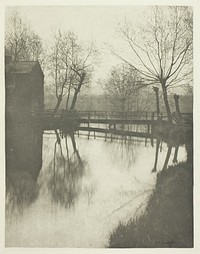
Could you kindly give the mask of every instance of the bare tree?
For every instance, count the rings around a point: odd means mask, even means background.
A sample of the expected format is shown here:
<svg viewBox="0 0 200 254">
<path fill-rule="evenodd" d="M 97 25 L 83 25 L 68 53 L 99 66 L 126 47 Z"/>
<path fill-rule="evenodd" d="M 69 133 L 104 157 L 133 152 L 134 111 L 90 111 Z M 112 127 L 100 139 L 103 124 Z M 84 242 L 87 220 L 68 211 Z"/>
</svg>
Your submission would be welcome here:
<svg viewBox="0 0 200 254">
<path fill-rule="evenodd" d="M 70 33 L 66 34 L 63 39 L 63 34 L 59 31 L 58 32 L 54 38 L 54 43 L 51 49 L 49 57 L 49 65 L 48 67 L 50 71 L 50 76 L 52 79 L 50 85 L 53 85 L 55 88 L 55 94 L 57 99 L 57 103 L 54 110 L 56 112 L 61 104 L 63 97 L 67 94 L 68 90 L 70 94 L 70 88 L 73 77 L 73 73 L 70 69 L 72 59 L 71 58 L 71 53 L 73 53 L 72 49 L 73 47 L 72 43 L 73 39 Z"/>
<path fill-rule="evenodd" d="M 5 39 L 5 43 L 6 49 L 10 54 L 12 56 L 12 60 L 13 66 L 18 60 L 23 60 L 27 61 L 34 60 L 42 61 L 41 57 L 43 52 L 42 42 L 39 36 L 32 31 L 30 26 L 24 21 L 23 20 L 18 13 L 15 13 L 14 15 L 10 17 L 6 23 Z"/>
<path fill-rule="evenodd" d="M 112 49 L 112 53 L 131 66 L 133 69 L 138 71 L 141 75 L 149 84 L 160 85 L 162 89 L 165 106 L 169 121 L 171 122 L 172 120 L 170 108 L 168 100 L 168 92 L 170 88 L 187 85 L 191 81 L 192 65 L 192 11 L 187 7 L 176 7 L 155 7 L 149 18 L 147 16 L 146 23 L 137 29 L 127 22 L 118 30 L 121 36 L 127 44 L 129 49 L 130 49 L 129 56 L 125 56 L 121 53 L 118 53 Z"/>
<path fill-rule="evenodd" d="M 140 76 L 136 70 L 130 69 L 131 68 L 127 64 L 123 64 L 123 65 L 115 67 L 111 70 L 110 77 L 106 84 L 105 83 L 104 89 L 107 97 L 113 108 L 122 111 L 129 111 L 133 109 L 133 107 L 137 108 L 138 106 L 138 98 L 139 92 L 142 87 L 144 87 L 144 85 Z"/>
<path fill-rule="evenodd" d="M 73 95 L 72 103 L 71 104 L 70 108 L 72 111 L 75 107 L 77 101 L 78 95 L 83 87 L 88 87 L 90 83 L 92 75 L 94 65 L 96 62 L 97 57 L 98 53 L 93 42 L 87 46 L 81 45 L 79 47 L 79 51 L 77 51 L 77 55 L 74 58 L 73 65 L 72 63 L 71 70 L 74 72 L 75 76 L 75 80 L 72 85 Z"/>
<path fill-rule="evenodd" d="M 63 33 L 59 30 L 54 39 L 54 44 L 51 49 L 49 57 L 49 67 L 51 79 L 51 83 L 55 88 L 55 92 L 57 100 L 57 103 L 55 107 L 55 112 L 57 111 L 64 97 L 67 97 L 66 102 L 66 109 L 74 109 L 77 99 L 79 93 L 84 85 L 85 86 L 89 84 L 92 71 L 92 66 L 94 62 L 95 56 L 97 52 L 94 48 L 94 44 L 91 44 L 88 48 L 80 43 L 77 36 L 73 32 L 69 32 Z M 71 106 L 69 106 L 70 96 L 72 99 Z"/>
</svg>

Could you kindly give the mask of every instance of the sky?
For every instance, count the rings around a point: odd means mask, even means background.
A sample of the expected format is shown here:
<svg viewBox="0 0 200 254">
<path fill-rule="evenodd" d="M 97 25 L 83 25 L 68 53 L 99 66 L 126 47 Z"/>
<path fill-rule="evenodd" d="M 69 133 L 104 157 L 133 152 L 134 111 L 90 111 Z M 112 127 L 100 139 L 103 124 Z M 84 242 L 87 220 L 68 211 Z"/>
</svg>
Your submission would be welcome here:
<svg viewBox="0 0 200 254">
<path fill-rule="evenodd" d="M 14 6 L 10 7 L 6 7 L 6 21 L 13 13 L 17 12 L 21 15 L 23 19 L 30 23 L 31 28 L 40 36 L 46 45 L 49 45 L 54 33 L 59 29 L 65 31 L 69 30 L 75 32 L 81 40 L 87 42 L 94 41 L 100 53 L 99 59 L 99 63 L 95 68 L 92 82 L 91 91 L 93 93 L 101 93 L 103 92 L 101 84 L 99 84 L 98 80 L 106 79 L 109 74 L 110 69 L 117 64 L 120 63 L 119 59 L 111 55 L 106 44 L 109 44 L 118 47 L 120 38 L 117 35 L 116 30 L 120 23 L 122 24 L 126 19 L 136 24 L 141 21 L 148 7 L 132 6 Z"/>
<path fill-rule="evenodd" d="M 16 11 L 22 14 L 25 18 L 29 20 L 33 29 L 44 39 L 49 39 L 54 31 L 59 28 L 67 30 L 72 30 L 78 34 L 82 40 L 86 40 L 91 39 L 95 39 L 99 41 L 103 41 L 110 40 L 114 34 L 115 29 L 118 23 L 123 21 L 125 17 L 131 20 L 138 21 L 141 17 L 141 15 L 147 7 L 127 6 L 56 6 L 39 6 L 41 7 L 29 6 L 21 7 L 20 5 L 15 7 L 6 7 L 6 18 Z"/>
<path fill-rule="evenodd" d="M 101 5 L 82 5 L 46 6 L 32 6 L 7 6 L 5 14 L 6 21 L 17 11 L 24 20 L 29 24 L 34 32 L 40 36 L 44 43 L 44 45 L 50 46 L 53 40 L 54 35 L 59 28 L 62 31 L 72 31 L 77 34 L 79 39 L 84 42 L 94 42 L 100 54 L 98 57 L 98 64 L 94 66 L 93 78 L 92 79 L 90 93 L 99 94 L 103 93 L 102 85 L 108 79 L 111 68 L 122 62 L 110 53 L 108 48 L 108 44 L 126 57 L 133 56 L 128 52 L 128 47 L 124 47 L 125 44 L 116 31 L 120 24 L 122 25 L 126 21 L 131 22 L 132 27 L 139 25 L 147 20 L 149 14 L 152 10 L 152 6 L 122 5 L 105 6 Z M 178 93 L 184 93 L 184 89 L 178 89 Z M 165 12 L 168 11 L 166 7 Z"/>
</svg>

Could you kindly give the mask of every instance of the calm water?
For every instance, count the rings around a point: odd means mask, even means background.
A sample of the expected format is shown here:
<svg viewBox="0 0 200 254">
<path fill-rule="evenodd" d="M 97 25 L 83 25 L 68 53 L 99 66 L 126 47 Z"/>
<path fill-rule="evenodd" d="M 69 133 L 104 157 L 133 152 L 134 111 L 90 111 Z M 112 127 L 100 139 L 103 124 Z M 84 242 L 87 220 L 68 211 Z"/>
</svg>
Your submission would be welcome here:
<svg viewBox="0 0 200 254">
<path fill-rule="evenodd" d="M 54 135 L 43 135 L 43 164 L 36 183 L 26 181 L 23 186 L 28 189 L 26 198 L 24 198 L 24 202 L 18 202 L 12 197 L 17 193 L 8 193 L 6 203 L 6 246 L 22 247 L 105 247 L 108 243 L 108 235 L 116 228 L 120 221 L 126 223 L 130 218 L 134 218 L 140 215 L 144 210 L 149 197 L 153 190 L 156 182 L 156 174 L 151 172 L 154 165 L 156 147 L 152 147 L 149 143 L 145 146 L 142 140 L 139 141 L 123 142 L 119 140 L 105 142 L 104 139 L 93 139 L 87 140 L 87 137 L 75 137 L 77 151 L 74 151 L 70 137 L 61 139 L 61 146 L 57 143 Z M 157 170 L 161 170 L 164 163 L 167 150 L 167 145 L 163 144 L 162 151 L 159 151 Z M 185 147 L 179 148 L 178 160 L 181 161 L 186 159 Z M 29 194 L 35 193 L 34 199 L 30 202 L 25 203 L 29 198 Z M 172 164 L 174 148 L 168 163 Z"/>
</svg>

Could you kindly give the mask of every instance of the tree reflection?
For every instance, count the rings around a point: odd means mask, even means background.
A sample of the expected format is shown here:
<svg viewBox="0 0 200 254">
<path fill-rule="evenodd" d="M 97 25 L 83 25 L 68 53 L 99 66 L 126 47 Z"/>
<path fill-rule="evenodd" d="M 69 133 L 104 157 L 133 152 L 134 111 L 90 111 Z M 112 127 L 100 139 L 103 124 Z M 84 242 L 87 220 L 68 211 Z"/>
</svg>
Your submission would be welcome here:
<svg viewBox="0 0 200 254">
<path fill-rule="evenodd" d="M 132 166 L 136 161 L 138 154 L 138 148 L 142 146 L 143 146 L 144 141 L 142 139 L 138 139 L 138 137 L 133 137 L 133 136 L 131 137 L 127 137 L 127 139 L 126 141 L 124 137 L 117 139 L 113 140 L 109 140 L 111 141 L 106 143 L 109 144 L 106 146 L 110 147 L 110 153 L 114 156 L 115 154 L 116 158 L 114 158 L 121 161 L 125 160 L 127 162 L 128 168 Z"/>
<path fill-rule="evenodd" d="M 166 156 L 162 170 L 166 170 L 168 166 L 170 155 L 171 155 L 172 147 L 171 145 L 168 145 L 168 149 L 166 155 Z"/>
<path fill-rule="evenodd" d="M 156 172 L 157 170 L 157 166 L 159 154 L 159 146 L 160 148 L 160 152 L 162 152 L 162 140 L 158 139 L 157 138 L 156 143 L 155 155 L 154 166 L 152 172 Z M 167 143 L 167 147 L 168 145 L 166 156 L 162 169 L 163 170 L 167 169 L 169 162 L 170 157 L 172 152 L 173 145 L 171 143 Z M 174 155 L 172 161 L 175 164 L 179 163 L 178 162 L 178 152 L 179 146 L 175 146 L 174 149 Z"/>
<path fill-rule="evenodd" d="M 12 174 L 7 175 L 6 180 L 6 208 L 11 209 L 12 212 L 16 209 L 22 212 L 24 208 L 28 206 L 37 198 L 38 194 L 37 184 L 36 182 L 29 172 L 27 172 L 24 170 L 17 170 Z"/>
<path fill-rule="evenodd" d="M 66 151 L 64 152 L 62 139 L 59 144 L 57 140 L 55 143 L 54 150 L 54 156 L 52 161 L 50 165 L 51 169 L 51 174 L 50 179 L 48 185 L 51 195 L 52 201 L 55 203 L 65 207 L 65 208 L 69 208 L 75 205 L 75 203 L 80 194 L 81 194 L 82 188 L 81 180 L 85 173 L 85 167 L 86 163 L 81 158 L 78 150 L 76 146 L 74 135 L 70 133 L 70 136 L 73 148 L 73 152 L 70 156 L 70 151 L 68 143 L 68 139 L 67 134 L 64 139 L 65 143 Z"/>
<path fill-rule="evenodd" d="M 152 172 L 156 172 L 157 170 L 158 155 L 159 151 L 159 147 L 161 143 L 162 142 L 158 139 L 157 138 L 156 145 L 155 159 L 154 166 Z"/>
<path fill-rule="evenodd" d="M 174 155 L 172 160 L 173 164 L 177 164 L 178 162 L 178 157 L 179 147 L 184 146 L 185 146 L 187 155 L 187 157 L 191 158 L 192 156 L 192 149 L 191 149 L 193 141 L 193 131 L 192 126 L 188 126 L 179 124 L 180 125 L 173 124 L 175 125 L 171 125 L 167 126 L 163 125 L 154 126 L 153 131 L 153 137 L 157 139 L 156 153 L 155 160 L 155 164 L 153 169 L 152 172 L 155 172 L 156 170 L 157 161 L 158 157 L 158 152 L 159 142 L 161 145 L 163 141 L 164 142 L 168 144 L 168 149 L 163 167 L 163 169 L 166 169 L 172 152 L 173 147 L 174 149 Z M 190 147 L 189 149 L 187 148 Z"/>
<path fill-rule="evenodd" d="M 160 152 L 162 152 L 162 140 L 157 139 L 156 144 L 155 158 L 154 162 L 154 166 L 152 172 L 156 172 L 157 170 L 157 165 L 159 154 L 159 146 L 160 148 Z M 168 146 L 165 159 L 162 169 L 162 170 L 166 170 L 168 166 L 170 157 L 171 156 L 173 145 L 172 147 L 171 143 L 167 143 L 167 148 Z M 178 162 L 178 152 L 179 146 L 175 146 L 174 149 L 174 155 L 172 161 L 175 164 L 179 163 Z"/>
</svg>

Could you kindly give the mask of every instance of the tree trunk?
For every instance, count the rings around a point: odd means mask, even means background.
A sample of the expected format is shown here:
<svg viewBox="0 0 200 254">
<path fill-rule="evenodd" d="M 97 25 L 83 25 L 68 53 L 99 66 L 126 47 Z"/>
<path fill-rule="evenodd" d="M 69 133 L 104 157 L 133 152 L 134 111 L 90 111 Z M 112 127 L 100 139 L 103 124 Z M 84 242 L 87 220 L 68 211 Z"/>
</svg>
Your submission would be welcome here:
<svg viewBox="0 0 200 254">
<path fill-rule="evenodd" d="M 67 95 L 66 106 L 66 111 L 68 108 L 70 95 L 71 87 L 69 87 L 68 96 Z"/>
<path fill-rule="evenodd" d="M 167 91 L 166 86 L 166 82 L 164 81 L 160 84 L 162 85 L 163 95 L 165 106 L 168 118 L 168 120 L 171 124 L 172 123 L 172 119 L 170 107 L 169 105 Z"/>
<path fill-rule="evenodd" d="M 54 112 L 53 112 L 55 115 L 60 105 L 62 100 L 62 96 L 60 94 L 59 97 L 57 99 L 57 103 L 54 109 Z M 56 135 L 58 144 L 60 144 L 61 140 L 60 139 L 59 134 L 56 128 L 55 130 L 54 130 Z"/>
<path fill-rule="evenodd" d="M 178 113 L 179 120 L 178 118 L 179 123 L 182 123 L 182 118 L 179 106 L 179 95 L 176 95 L 175 93 L 174 98 L 175 104 L 177 115 Z"/>
<path fill-rule="evenodd" d="M 76 152 L 77 148 L 76 149 L 76 144 L 75 140 L 74 133 L 70 133 L 70 137 L 71 139 L 74 152 Z"/>
<path fill-rule="evenodd" d="M 159 96 L 158 91 L 159 90 L 155 91 L 156 95 L 156 103 L 157 113 L 157 117 L 158 119 L 160 114 L 159 101 Z"/>
<path fill-rule="evenodd" d="M 76 103 L 79 91 L 79 89 L 76 89 L 74 95 L 70 109 L 70 110 L 74 110 Z"/>
<path fill-rule="evenodd" d="M 78 86 L 76 90 L 75 88 L 75 91 L 74 95 L 70 109 L 70 110 L 74 110 L 75 106 L 78 96 L 78 95 L 83 84 L 84 78 L 85 80 L 86 73 L 82 73 L 81 78 L 80 76 L 80 81 Z"/>
<path fill-rule="evenodd" d="M 159 116 L 160 115 L 159 102 L 159 97 L 158 92 L 156 92 L 156 96 L 157 110 L 157 115 Z"/>
<path fill-rule="evenodd" d="M 56 113 L 62 101 L 62 96 L 60 95 L 57 99 L 57 103 L 54 109 L 54 113 Z"/>
</svg>

